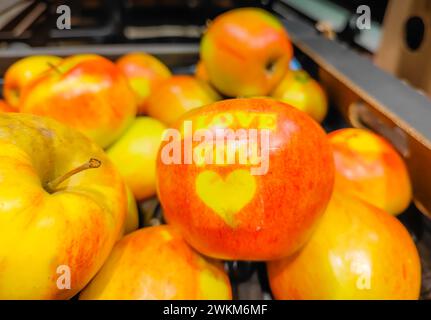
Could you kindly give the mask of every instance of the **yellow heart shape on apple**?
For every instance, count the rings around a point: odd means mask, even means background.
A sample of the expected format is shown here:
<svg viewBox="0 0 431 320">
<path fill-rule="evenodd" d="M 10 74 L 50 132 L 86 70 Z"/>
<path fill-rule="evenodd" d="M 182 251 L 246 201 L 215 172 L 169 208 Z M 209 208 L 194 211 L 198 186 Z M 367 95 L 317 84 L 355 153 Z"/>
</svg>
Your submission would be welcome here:
<svg viewBox="0 0 431 320">
<path fill-rule="evenodd" d="M 230 227 L 235 227 L 235 214 L 248 204 L 254 197 L 256 190 L 256 182 L 254 176 L 252 176 L 248 170 L 239 169 L 231 172 L 224 179 L 216 172 L 208 170 L 199 173 L 196 179 L 196 191 L 200 199 L 226 222 Z"/>
</svg>

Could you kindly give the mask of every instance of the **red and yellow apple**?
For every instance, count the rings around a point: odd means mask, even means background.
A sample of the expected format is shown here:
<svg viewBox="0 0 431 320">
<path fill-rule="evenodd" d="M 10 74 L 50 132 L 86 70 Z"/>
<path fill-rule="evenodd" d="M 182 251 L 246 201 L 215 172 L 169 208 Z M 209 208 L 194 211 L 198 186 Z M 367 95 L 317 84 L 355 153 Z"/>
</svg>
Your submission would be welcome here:
<svg viewBox="0 0 431 320">
<path fill-rule="evenodd" d="M 18 109 L 22 92 L 25 86 L 29 84 L 33 80 L 38 77 L 43 73 L 59 63 L 62 59 L 59 57 L 47 55 L 41 55 L 37 56 L 30 56 L 19 60 L 11 65 L 7 70 L 4 77 L 3 95 L 8 104 L 15 109 Z"/>
<path fill-rule="evenodd" d="M 267 11 L 257 8 L 241 8 L 229 11 L 217 17 L 210 24 L 201 41 L 200 54 L 201 59 L 207 71 L 212 84 L 222 93 L 228 96 L 235 97 L 263 96 L 269 94 L 281 80 L 287 70 L 293 54 L 293 49 L 288 34 L 279 20 Z"/>
<path fill-rule="evenodd" d="M 310 76 L 305 70 L 299 70 L 295 71 L 288 71 L 282 80 L 271 94 L 273 98 L 280 100 L 308 114 L 314 119 L 319 122 L 323 121 L 327 113 L 328 103 L 326 95 L 322 88 L 317 81 L 310 77 Z"/>
<path fill-rule="evenodd" d="M 196 78 L 206 82 L 209 83 L 210 81 L 210 79 L 207 71 L 205 66 L 201 60 L 196 64 L 195 72 L 195 76 Z"/>
<path fill-rule="evenodd" d="M 120 58 L 116 63 L 119 68 L 126 76 L 135 94 L 137 101 L 139 114 L 143 114 L 147 113 L 147 100 L 150 94 L 160 82 L 170 77 L 171 73 L 167 66 L 166 66 L 154 56 L 144 53 L 130 53 Z"/>
<path fill-rule="evenodd" d="M 273 295 L 277 299 L 403 299 L 417 299 L 420 293 L 421 275 L 420 261 L 417 250 L 408 232 L 396 218 L 381 210 L 359 199 L 344 193 L 335 192 L 321 221 L 308 243 L 298 253 L 286 258 L 268 263 L 268 274 Z"/>
<path fill-rule="evenodd" d="M 53 120 L 32 115 L 16 113 L 0 113 L 0 299 L 65 299 L 73 297 L 85 286 L 101 267 L 116 242 L 122 234 L 127 205 L 125 186 L 122 178 L 101 148 L 80 133 Z"/>
<path fill-rule="evenodd" d="M 9 105 L 5 100 L 1 99 L 0 100 L 0 112 L 16 112 L 17 110 Z"/>
<path fill-rule="evenodd" d="M 137 201 L 143 200 L 156 194 L 156 165 L 157 153 L 161 143 L 163 133 L 166 128 L 164 124 L 157 120 L 149 117 L 142 116 L 135 119 L 125 133 L 107 150 L 107 154 L 123 176 Z"/>
<path fill-rule="evenodd" d="M 50 117 L 66 124 L 80 131 L 91 138 L 101 146 L 106 147 L 116 140 L 132 121 L 136 113 L 136 103 L 134 95 L 124 75 L 112 62 L 100 56 L 94 55 L 77 55 L 65 59 L 59 64 L 44 73 L 24 88 L 19 108 L 21 112 Z"/>
<path fill-rule="evenodd" d="M 136 201 L 129 187 L 126 187 L 127 191 L 127 198 L 128 204 L 127 213 L 124 226 L 124 234 L 128 234 L 138 229 L 139 227 L 139 213 Z"/>
<path fill-rule="evenodd" d="M 153 92 L 149 97 L 147 107 L 148 115 L 159 120 L 168 125 L 172 125 L 177 120 L 185 113 L 188 111 L 201 106 L 212 103 L 220 99 L 219 95 L 206 83 L 191 76 L 183 75 L 176 75 L 162 82 Z"/>
<path fill-rule="evenodd" d="M 335 131 L 329 134 L 329 139 L 333 148 L 336 171 L 335 188 L 348 191 L 360 198 L 392 214 L 396 215 L 402 213 L 408 206 L 412 198 L 412 188 L 407 168 L 403 160 L 391 144 L 381 137 L 368 130 L 352 128 L 348 128 Z"/>
<path fill-rule="evenodd" d="M 164 136 L 158 157 L 157 170 L 157 190 L 167 221 L 180 231 L 187 241 L 200 252 L 213 258 L 240 260 L 268 260 L 280 258 L 291 254 L 301 247 L 309 237 L 318 219 L 324 211 L 332 191 L 334 175 L 333 157 L 326 135 L 319 125 L 307 115 L 290 106 L 272 99 L 256 99 L 234 99 L 217 102 L 189 112 L 175 126 L 176 130 L 168 130 Z"/>
<path fill-rule="evenodd" d="M 80 295 L 80 300 L 142 300 L 155 299 L 159 300 L 174 299 L 232 299 L 230 283 L 221 263 L 205 258 L 192 249 L 172 227 L 165 225 L 141 229 L 128 235 L 118 242 L 101 270 Z"/>
</svg>

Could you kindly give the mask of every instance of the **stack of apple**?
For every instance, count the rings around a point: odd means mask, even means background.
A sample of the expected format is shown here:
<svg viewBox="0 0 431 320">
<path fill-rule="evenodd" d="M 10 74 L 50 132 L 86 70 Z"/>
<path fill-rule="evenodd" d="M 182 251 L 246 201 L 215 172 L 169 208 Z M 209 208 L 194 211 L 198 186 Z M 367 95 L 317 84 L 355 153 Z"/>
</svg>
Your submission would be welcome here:
<svg viewBox="0 0 431 320">
<path fill-rule="evenodd" d="M 93 54 L 78 55 L 62 59 L 51 56 L 28 57 L 13 64 L 5 74 L 4 100 L 0 104 L 0 206 L 0 298 L 60 299 L 71 298 L 80 292 L 80 299 L 230 299 L 232 295 L 229 281 L 220 260 L 267 261 L 269 279 L 274 297 L 280 299 L 418 299 L 421 271 L 417 250 L 408 232 L 394 216 L 404 211 L 411 201 L 412 193 L 407 169 L 402 159 L 388 142 L 369 131 L 358 129 L 343 129 L 327 135 L 319 124 L 327 113 L 327 99 L 320 85 L 304 71 L 288 69 L 293 53 L 288 35 L 276 17 L 261 9 L 243 8 L 224 13 L 211 22 L 201 41 L 201 58 L 194 75 L 175 75 L 155 57 L 144 53 L 131 53 L 114 62 Z M 261 147 L 268 133 L 267 162 L 261 163 L 260 174 L 252 174 L 257 162 L 250 158 L 243 162 L 186 161 L 187 144 L 193 151 L 190 160 L 207 160 L 214 147 L 207 148 L 203 136 L 214 136 L 219 129 L 254 131 Z M 136 203 L 157 195 L 162 205 L 167 225 L 140 228 Z M 233 147 L 236 153 L 251 139 L 245 135 Z M 168 161 L 178 151 L 180 163 Z M 180 132 L 172 141 L 166 138 L 173 132 Z M 190 123 L 194 126 L 188 131 L 184 126 Z M 206 151 L 203 158 L 196 150 Z"/>
</svg>

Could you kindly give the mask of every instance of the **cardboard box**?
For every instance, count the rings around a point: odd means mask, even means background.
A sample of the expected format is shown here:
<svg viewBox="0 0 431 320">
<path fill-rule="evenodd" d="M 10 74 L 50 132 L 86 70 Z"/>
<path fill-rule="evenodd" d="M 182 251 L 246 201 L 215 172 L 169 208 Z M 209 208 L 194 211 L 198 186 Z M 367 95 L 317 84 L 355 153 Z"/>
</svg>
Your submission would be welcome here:
<svg viewBox="0 0 431 320">
<path fill-rule="evenodd" d="M 376 65 L 399 78 L 404 79 L 415 87 L 424 90 L 431 98 L 431 1 L 427 0 L 393 0 L 389 2 L 384 21 L 383 34 L 379 49 L 375 59 Z"/>
</svg>

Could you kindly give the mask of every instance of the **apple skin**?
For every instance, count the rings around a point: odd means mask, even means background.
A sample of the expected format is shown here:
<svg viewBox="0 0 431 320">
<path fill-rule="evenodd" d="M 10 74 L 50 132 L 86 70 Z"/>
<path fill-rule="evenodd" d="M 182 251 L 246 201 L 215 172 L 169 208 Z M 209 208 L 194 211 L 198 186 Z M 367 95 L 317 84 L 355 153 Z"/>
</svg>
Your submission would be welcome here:
<svg viewBox="0 0 431 320">
<path fill-rule="evenodd" d="M 29 84 L 33 80 L 52 67 L 52 65 L 56 65 L 60 63 L 62 59 L 60 57 L 47 55 L 41 55 L 37 56 L 30 56 L 19 60 L 12 64 L 7 70 L 4 77 L 3 95 L 8 104 L 12 107 L 17 110 L 19 105 L 22 92 L 25 86 Z"/>
<path fill-rule="evenodd" d="M 16 112 L 17 110 L 9 105 L 5 100 L 1 99 L 0 100 L 0 112 Z"/>
<path fill-rule="evenodd" d="M 100 56 L 90 54 L 86 55 L 77 55 L 65 59 L 54 68 L 49 70 L 25 87 L 19 108 L 22 113 L 30 113 L 53 118 L 74 128 L 91 138 L 97 143 L 104 148 L 116 140 L 132 121 L 136 114 L 136 103 L 134 95 L 125 77 L 115 64 Z"/>
<path fill-rule="evenodd" d="M 200 59 L 196 65 L 195 72 L 195 76 L 196 78 L 206 82 L 209 83 L 210 81 L 209 75 L 203 62 Z"/>
<path fill-rule="evenodd" d="M 333 148 L 336 171 L 336 178 L 335 189 L 346 190 L 360 198 L 394 215 L 402 213 L 409 205 L 412 199 L 412 187 L 407 168 L 403 160 L 391 144 L 381 137 L 368 130 L 352 128 L 348 128 L 331 132 L 328 136 Z"/>
<path fill-rule="evenodd" d="M 129 187 L 126 187 L 127 195 L 127 203 L 128 205 L 127 210 L 127 214 L 124 226 L 124 234 L 128 234 L 138 229 L 139 227 L 139 213 L 136 201 Z"/>
<path fill-rule="evenodd" d="M 276 259 L 292 254 L 304 244 L 311 234 L 316 222 L 323 213 L 332 192 L 334 175 L 333 157 L 326 135 L 320 126 L 306 114 L 292 107 L 272 99 L 235 99 L 225 100 L 191 111 L 179 121 L 174 128 L 181 128 L 184 121 L 193 121 L 193 131 L 207 129 L 214 134 L 216 128 L 245 129 L 266 128 L 258 124 L 266 123 L 271 133 L 269 141 L 269 170 L 265 175 L 249 175 L 250 163 L 238 163 L 225 165 L 215 164 L 168 164 L 163 158 L 164 149 L 171 141 L 165 138 L 158 153 L 157 172 L 157 191 L 167 221 L 179 230 L 187 241 L 198 251 L 210 257 L 228 260 L 267 260 Z M 240 122 L 240 113 L 242 121 L 249 122 L 248 126 Z M 194 148 L 201 142 L 193 142 Z M 180 141 L 184 148 L 184 138 Z"/>
<path fill-rule="evenodd" d="M 136 200 L 141 201 L 156 194 L 156 167 L 157 153 L 161 143 L 162 136 L 166 128 L 164 124 L 153 118 L 141 116 L 135 119 L 125 133 L 107 150 L 107 154 L 123 176 L 127 184 L 131 190 Z"/>
<path fill-rule="evenodd" d="M 81 300 L 146 300 L 191 299 L 230 300 L 232 296 L 230 283 L 221 263 L 205 258 L 192 249 L 171 226 L 164 225 L 150 227 L 138 230 L 126 236 L 116 244 L 109 258 L 101 270 L 80 295 Z"/>
<path fill-rule="evenodd" d="M 296 255 L 277 261 L 272 261 L 267 264 L 270 283 L 274 297 L 280 299 L 418 299 L 420 291 L 421 277 L 421 269 L 419 256 L 416 248 L 408 232 L 396 218 L 381 210 L 359 199 L 344 193 L 335 192 L 321 221 L 308 243 Z"/>
<path fill-rule="evenodd" d="M 310 76 L 305 70 L 298 70 L 296 71 L 288 71 L 282 80 L 272 93 L 271 96 L 276 99 L 282 101 L 307 113 L 314 119 L 320 123 L 323 121 L 327 113 L 328 107 L 328 102 L 326 94 L 317 81 L 310 77 Z"/>
<path fill-rule="evenodd" d="M 212 103 L 220 99 L 220 96 L 205 82 L 188 75 L 176 75 L 162 82 L 154 91 L 150 96 L 148 100 L 148 115 L 161 121 L 169 126 L 179 119 L 186 112 L 195 108 Z"/>
<path fill-rule="evenodd" d="M 53 120 L 32 115 L 16 113 L 0 113 L 0 196 L 0 299 L 68 299 L 77 294 L 97 272 L 109 254 L 114 244 L 122 234 L 127 206 L 125 186 L 123 179 L 100 147 L 78 132 Z M 80 172 L 61 183 L 53 192 L 48 192 L 45 186 L 50 181 L 88 161 L 91 157 L 101 161 L 101 167 Z M 57 268 L 62 265 L 69 266 L 71 277 L 71 290 L 58 289 L 57 282 L 62 273 L 57 273 Z"/>
<path fill-rule="evenodd" d="M 137 52 L 139 53 L 132 53 L 122 56 L 116 63 L 119 68 L 126 76 L 135 94 L 138 105 L 138 114 L 147 114 L 147 100 L 150 94 L 157 86 L 160 82 L 171 77 L 171 73 L 167 66 L 166 66 L 154 56 L 144 53 Z"/>
<path fill-rule="evenodd" d="M 288 35 L 283 26 L 277 18 L 265 10 L 257 8 L 242 8 L 229 11 L 218 16 L 210 24 L 201 41 L 200 56 L 203 62 L 214 87 L 226 96 L 237 97 L 263 96 L 268 95 L 281 80 L 288 68 L 293 54 L 293 49 Z"/>
</svg>

